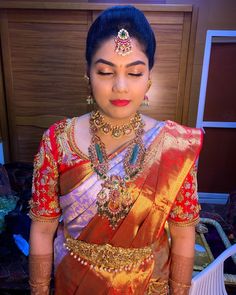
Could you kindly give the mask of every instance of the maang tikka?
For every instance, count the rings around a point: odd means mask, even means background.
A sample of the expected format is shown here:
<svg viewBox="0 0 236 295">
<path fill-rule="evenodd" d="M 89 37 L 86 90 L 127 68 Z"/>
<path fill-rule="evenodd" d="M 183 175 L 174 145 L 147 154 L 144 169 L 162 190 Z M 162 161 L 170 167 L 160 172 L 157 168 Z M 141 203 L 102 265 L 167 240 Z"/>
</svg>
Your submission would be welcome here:
<svg viewBox="0 0 236 295">
<path fill-rule="evenodd" d="M 120 55 L 125 56 L 131 53 L 132 52 L 132 48 L 131 39 L 129 35 L 128 31 L 122 28 L 118 33 L 116 38 L 115 39 L 116 46 L 114 51 Z"/>
</svg>

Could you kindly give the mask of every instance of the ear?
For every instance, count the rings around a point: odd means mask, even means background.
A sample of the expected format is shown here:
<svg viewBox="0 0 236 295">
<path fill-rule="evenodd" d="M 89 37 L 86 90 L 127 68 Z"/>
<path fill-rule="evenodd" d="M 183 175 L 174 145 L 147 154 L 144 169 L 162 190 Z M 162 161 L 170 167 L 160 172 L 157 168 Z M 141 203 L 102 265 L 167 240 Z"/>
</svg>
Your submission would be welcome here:
<svg viewBox="0 0 236 295">
<path fill-rule="evenodd" d="M 86 74 L 89 79 L 90 77 L 90 68 L 87 64 L 86 70 Z"/>
<path fill-rule="evenodd" d="M 148 92 L 152 84 L 152 70 L 149 70 L 149 75 L 147 84 L 147 88 L 146 92 Z"/>
<path fill-rule="evenodd" d="M 149 69 L 149 80 L 152 80 L 152 75 L 153 77 L 152 73 L 153 75 L 153 67 L 150 71 Z"/>
</svg>

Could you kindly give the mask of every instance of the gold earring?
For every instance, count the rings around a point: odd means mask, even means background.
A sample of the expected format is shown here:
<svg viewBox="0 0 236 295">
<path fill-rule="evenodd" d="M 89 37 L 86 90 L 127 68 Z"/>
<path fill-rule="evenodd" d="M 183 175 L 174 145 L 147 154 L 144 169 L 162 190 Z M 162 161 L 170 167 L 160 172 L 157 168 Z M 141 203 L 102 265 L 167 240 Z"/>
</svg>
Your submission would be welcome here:
<svg viewBox="0 0 236 295">
<path fill-rule="evenodd" d="M 143 101 L 141 105 L 141 106 L 148 107 L 150 103 L 149 104 L 149 99 L 147 95 L 145 94 Z M 152 84 L 152 82 L 150 78 L 147 83 L 147 93 L 150 88 Z"/>
<path fill-rule="evenodd" d="M 89 95 L 88 95 L 86 100 L 88 105 L 94 104 L 94 100 L 92 94 L 91 94 Z"/>
<path fill-rule="evenodd" d="M 147 95 L 145 95 L 143 100 L 141 106 L 148 107 L 149 105 L 149 99 Z"/>
<path fill-rule="evenodd" d="M 88 91 L 90 93 L 87 97 L 86 101 L 88 105 L 90 105 L 94 104 L 94 101 L 91 89 L 90 83 L 90 79 L 86 73 L 84 76 L 84 80 L 85 79 L 87 83 Z"/>
<path fill-rule="evenodd" d="M 83 78 L 89 83 L 90 81 L 90 79 L 87 74 L 86 75 L 85 73 Z"/>
</svg>

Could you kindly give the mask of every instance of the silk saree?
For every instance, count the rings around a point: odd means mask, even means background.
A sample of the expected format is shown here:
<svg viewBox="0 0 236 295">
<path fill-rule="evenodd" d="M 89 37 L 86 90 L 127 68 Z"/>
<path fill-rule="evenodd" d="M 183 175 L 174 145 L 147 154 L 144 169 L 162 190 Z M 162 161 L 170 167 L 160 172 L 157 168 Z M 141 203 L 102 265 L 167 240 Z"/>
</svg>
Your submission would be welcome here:
<svg viewBox="0 0 236 295">
<path fill-rule="evenodd" d="M 169 243 L 165 228 L 166 222 L 171 222 L 181 226 L 189 226 L 198 222 L 200 207 L 197 200 L 196 174 L 195 163 L 200 151 L 202 139 L 202 130 L 185 127 L 171 121 L 157 122 L 155 126 L 143 134 L 143 141 L 147 151 L 142 171 L 135 179 L 128 184 L 128 191 L 132 194 L 134 202 L 126 217 L 119 222 L 118 226 L 114 230 L 110 227 L 108 219 L 97 215 L 96 197 L 100 190 L 102 182 L 92 170 L 88 157 L 80 151 L 73 141 L 73 128 L 76 118 L 63 121 L 55 124 L 45 132 L 39 151 L 35 158 L 35 165 L 33 183 L 33 195 L 30 214 L 32 218 L 48 221 L 61 217 L 57 235 L 54 244 L 55 276 L 55 295 L 66 294 L 152 294 L 153 285 L 157 294 L 167 294 L 166 288 L 169 272 Z M 127 145 L 109 156 L 110 166 L 109 174 L 124 176 L 124 171 L 122 163 Z M 125 266 L 122 257 L 129 262 Z M 67 241 L 72 241 L 68 249 Z"/>
</svg>

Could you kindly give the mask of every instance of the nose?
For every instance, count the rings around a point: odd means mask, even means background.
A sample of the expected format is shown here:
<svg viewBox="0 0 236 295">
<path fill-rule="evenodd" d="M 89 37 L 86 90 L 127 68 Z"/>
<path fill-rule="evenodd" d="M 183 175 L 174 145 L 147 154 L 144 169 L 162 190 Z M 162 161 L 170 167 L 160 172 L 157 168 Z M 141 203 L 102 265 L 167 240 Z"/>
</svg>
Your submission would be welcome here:
<svg viewBox="0 0 236 295">
<path fill-rule="evenodd" d="M 124 77 L 118 76 L 120 77 L 116 77 L 115 81 L 114 79 L 113 90 L 114 92 L 123 93 L 127 93 L 128 91 L 128 86 L 126 78 Z"/>
</svg>

